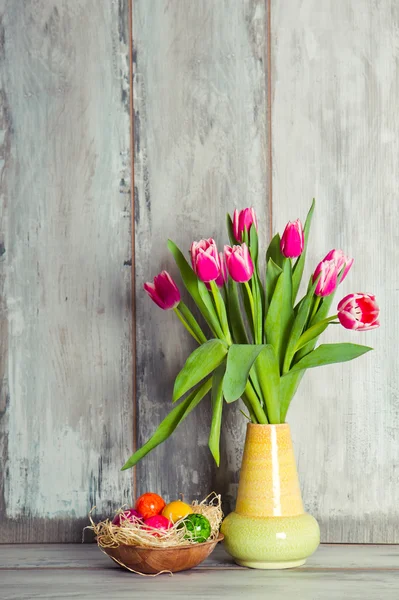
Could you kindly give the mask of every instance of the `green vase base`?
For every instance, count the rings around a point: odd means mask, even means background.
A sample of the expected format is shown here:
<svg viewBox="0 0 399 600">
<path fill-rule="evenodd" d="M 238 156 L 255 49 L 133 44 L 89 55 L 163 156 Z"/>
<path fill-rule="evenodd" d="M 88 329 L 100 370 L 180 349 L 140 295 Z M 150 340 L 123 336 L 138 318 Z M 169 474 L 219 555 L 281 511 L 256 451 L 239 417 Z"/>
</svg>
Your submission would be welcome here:
<svg viewBox="0 0 399 600">
<path fill-rule="evenodd" d="M 239 565 L 244 567 L 256 569 L 271 570 L 275 570 L 288 569 L 298 567 L 306 563 L 306 559 L 290 561 L 274 562 L 248 561 L 243 561 L 235 559 L 235 562 Z"/>
</svg>

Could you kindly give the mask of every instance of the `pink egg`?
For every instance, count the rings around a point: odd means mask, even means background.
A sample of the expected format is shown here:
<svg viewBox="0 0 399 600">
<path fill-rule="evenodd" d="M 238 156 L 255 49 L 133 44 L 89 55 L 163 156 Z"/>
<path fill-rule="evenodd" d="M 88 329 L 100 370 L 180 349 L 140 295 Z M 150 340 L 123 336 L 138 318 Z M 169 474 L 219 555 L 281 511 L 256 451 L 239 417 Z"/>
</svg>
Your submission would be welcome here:
<svg viewBox="0 0 399 600">
<path fill-rule="evenodd" d="M 114 525 L 118 526 L 122 525 L 124 521 L 134 522 L 135 521 L 139 519 L 142 519 L 142 515 L 135 509 L 131 508 L 121 513 L 118 513 L 114 518 L 112 522 Z"/>
<path fill-rule="evenodd" d="M 168 519 L 162 515 L 156 515 L 148 518 L 144 520 L 144 524 L 151 528 L 165 531 L 173 526 L 173 523 Z M 154 536 L 159 535 L 155 532 L 152 532 Z"/>
</svg>

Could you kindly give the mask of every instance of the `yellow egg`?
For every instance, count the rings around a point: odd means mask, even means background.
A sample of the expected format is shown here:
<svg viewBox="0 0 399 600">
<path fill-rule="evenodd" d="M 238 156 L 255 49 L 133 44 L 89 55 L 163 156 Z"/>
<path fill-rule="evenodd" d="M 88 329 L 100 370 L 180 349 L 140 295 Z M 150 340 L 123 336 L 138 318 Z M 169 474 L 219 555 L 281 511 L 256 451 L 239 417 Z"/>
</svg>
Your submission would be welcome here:
<svg viewBox="0 0 399 600">
<path fill-rule="evenodd" d="M 169 519 L 174 523 L 186 516 L 192 512 L 192 507 L 185 503 L 179 500 L 168 503 L 162 511 L 162 515 Z"/>
</svg>

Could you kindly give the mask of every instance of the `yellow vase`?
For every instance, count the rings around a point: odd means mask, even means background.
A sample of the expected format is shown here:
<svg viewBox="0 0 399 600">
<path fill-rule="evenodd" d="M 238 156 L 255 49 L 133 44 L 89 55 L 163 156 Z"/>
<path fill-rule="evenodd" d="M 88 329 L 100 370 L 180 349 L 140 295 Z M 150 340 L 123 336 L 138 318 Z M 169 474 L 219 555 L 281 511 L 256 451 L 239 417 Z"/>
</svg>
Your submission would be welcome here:
<svg viewBox="0 0 399 600">
<path fill-rule="evenodd" d="M 268 425 L 248 424 L 242 464 L 235 512 L 229 514 L 224 521 L 221 530 L 225 537 L 225 547 L 239 565 L 262 569 L 280 569 L 301 566 L 318 547 L 320 540 L 319 526 L 312 516 L 304 512 L 289 424 Z"/>
</svg>

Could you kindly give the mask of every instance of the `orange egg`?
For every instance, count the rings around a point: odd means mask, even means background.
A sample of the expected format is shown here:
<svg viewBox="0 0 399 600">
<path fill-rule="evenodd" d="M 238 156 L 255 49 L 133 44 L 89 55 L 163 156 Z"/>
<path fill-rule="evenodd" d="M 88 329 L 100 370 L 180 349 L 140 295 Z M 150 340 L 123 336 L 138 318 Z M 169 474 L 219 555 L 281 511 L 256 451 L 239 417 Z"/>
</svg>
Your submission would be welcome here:
<svg viewBox="0 0 399 600">
<path fill-rule="evenodd" d="M 135 508 L 145 519 L 160 514 L 165 506 L 165 502 L 158 494 L 152 493 L 146 493 L 139 497 L 136 503 Z"/>
</svg>

